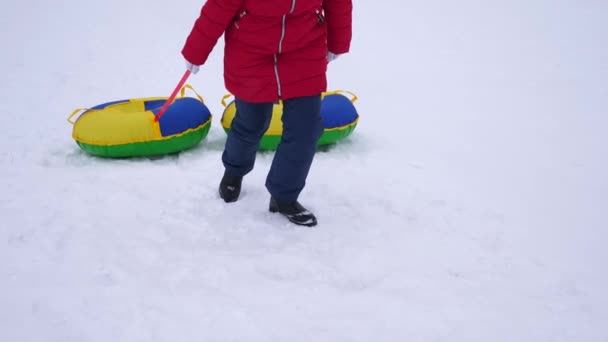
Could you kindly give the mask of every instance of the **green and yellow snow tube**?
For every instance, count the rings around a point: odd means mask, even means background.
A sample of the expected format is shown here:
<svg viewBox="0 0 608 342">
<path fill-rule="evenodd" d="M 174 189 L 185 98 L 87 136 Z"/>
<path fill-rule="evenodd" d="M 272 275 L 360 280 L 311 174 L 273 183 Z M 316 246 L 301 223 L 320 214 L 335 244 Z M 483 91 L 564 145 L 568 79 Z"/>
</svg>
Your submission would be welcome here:
<svg viewBox="0 0 608 342">
<path fill-rule="evenodd" d="M 181 90 L 181 95 L 171 104 L 157 121 L 155 116 L 168 98 L 162 97 L 130 99 L 104 103 L 88 109 L 79 109 L 74 111 L 67 121 L 74 125 L 72 136 L 81 149 L 93 155 L 112 158 L 154 156 L 175 153 L 193 147 L 206 137 L 210 128 L 212 116 L 200 95 L 196 94 L 198 98 L 184 97 L 185 88 L 193 89 L 187 84 Z M 78 112 L 83 112 L 75 121 L 71 120 Z"/>
<path fill-rule="evenodd" d="M 353 103 L 358 99 L 356 95 L 347 91 L 337 90 L 322 94 L 321 111 L 321 115 L 324 125 L 324 130 L 320 138 L 317 143 L 318 146 L 333 144 L 349 136 L 355 129 L 359 119 L 359 115 Z M 280 142 L 282 134 L 282 123 L 281 119 L 283 110 L 283 106 L 280 101 L 274 105 L 270 125 L 261 140 L 259 150 L 276 150 Z M 229 94 L 222 99 L 222 103 L 225 108 L 222 116 L 221 123 L 226 133 L 230 130 L 231 124 L 236 114 L 236 104 L 234 100 L 227 104 L 225 101 L 233 95 Z"/>
</svg>

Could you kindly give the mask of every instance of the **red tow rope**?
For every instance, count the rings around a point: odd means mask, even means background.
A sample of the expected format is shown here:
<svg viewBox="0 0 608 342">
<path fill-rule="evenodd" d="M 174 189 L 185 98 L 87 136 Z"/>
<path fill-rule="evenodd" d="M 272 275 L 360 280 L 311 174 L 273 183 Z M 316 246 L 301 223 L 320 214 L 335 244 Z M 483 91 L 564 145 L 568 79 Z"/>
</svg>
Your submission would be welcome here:
<svg viewBox="0 0 608 342">
<path fill-rule="evenodd" d="M 173 91 L 169 98 L 167 100 L 163 105 L 160 110 L 156 115 L 155 118 L 155 122 L 156 122 L 160 119 L 167 109 L 172 102 L 173 102 L 179 91 L 184 85 L 189 76 L 190 76 L 191 72 L 190 70 L 186 70 L 184 74 L 176 87 Z"/>
</svg>

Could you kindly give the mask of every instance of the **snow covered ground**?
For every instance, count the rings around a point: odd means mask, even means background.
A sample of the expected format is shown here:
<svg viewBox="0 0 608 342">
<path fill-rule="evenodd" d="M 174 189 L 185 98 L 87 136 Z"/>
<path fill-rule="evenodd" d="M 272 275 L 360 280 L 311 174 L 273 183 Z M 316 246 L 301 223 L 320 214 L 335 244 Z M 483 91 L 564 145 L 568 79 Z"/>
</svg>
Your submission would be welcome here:
<svg viewBox="0 0 608 342">
<path fill-rule="evenodd" d="M 273 154 L 261 153 L 254 171 L 245 179 L 242 201 L 226 206 L 215 194 L 222 171 L 220 157 L 225 138 L 219 122 L 223 89 L 221 43 L 191 84 L 204 96 L 214 115 L 212 131 L 199 148 L 161 159 L 103 160 L 83 154 L 71 139 L 71 126 L 64 120 L 73 109 L 125 98 L 168 95 L 184 71 L 180 50 L 203 1 L 110 0 L 101 2 L 24 0 L 7 2 L 0 13 L 0 75 L 0 118 L 0 341 L 122 341 L 485 341 L 608 341 L 608 250 L 608 54 L 608 2 L 597 0 L 424 1 L 356 0 L 352 53 L 330 64 L 330 89 L 347 89 L 359 94 L 360 125 L 348 140 L 318 154 L 301 201 L 316 213 L 321 224 L 315 229 L 297 228 L 267 211 L 268 195 L 263 184 Z"/>
</svg>

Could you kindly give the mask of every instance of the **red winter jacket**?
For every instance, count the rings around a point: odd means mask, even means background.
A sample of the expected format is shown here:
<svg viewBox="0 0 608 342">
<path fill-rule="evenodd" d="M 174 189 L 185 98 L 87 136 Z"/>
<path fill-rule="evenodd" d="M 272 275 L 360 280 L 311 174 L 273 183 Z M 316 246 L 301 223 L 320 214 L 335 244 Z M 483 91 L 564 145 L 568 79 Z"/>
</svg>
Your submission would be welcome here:
<svg viewBox="0 0 608 342">
<path fill-rule="evenodd" d="M 220 36 L 225 33 L 224 74 L 226 88 L 235 96 L 248 102 L 273 102 L 279 98 L 286 99 L 297 97 L 316 95 L 326 90 L 327 51 L 340 55 L 349 51 L 351 36 L 352 0 L 207 0 L 186 42 L 182 52 L 187 61 L 196 65 L 204 64 Z"/>
</svg>

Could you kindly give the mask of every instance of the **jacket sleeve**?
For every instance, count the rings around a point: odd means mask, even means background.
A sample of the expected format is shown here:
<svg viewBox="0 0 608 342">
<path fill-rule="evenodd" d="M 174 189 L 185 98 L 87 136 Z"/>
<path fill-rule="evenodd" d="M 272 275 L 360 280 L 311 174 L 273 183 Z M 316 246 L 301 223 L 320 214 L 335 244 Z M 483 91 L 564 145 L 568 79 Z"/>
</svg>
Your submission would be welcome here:
<svg viewBox="0 0 608 342">
<path fill-rule="evenodd" d="M 352 35 L 352 8 L 353 10 L 352 0 L 323 0 L 323 9 L 325 14 L 325 18 L 327 23 L 328 35 L 327 39 L 328 43 L 328 50 L 335 54 L 341 54 L 349 52 Z"/>
<path fill-rule="evenodd" d="M 195 65 L 203 65 L 219 39 L 229 26 L 237 14 L 242 5 L 243 0 L 207 0 L 201 10 L 200 16 L 195 22 L 191 32 L 188 37 L 182 50 L 182 54 L 186 60 Z"/>
</svg>

